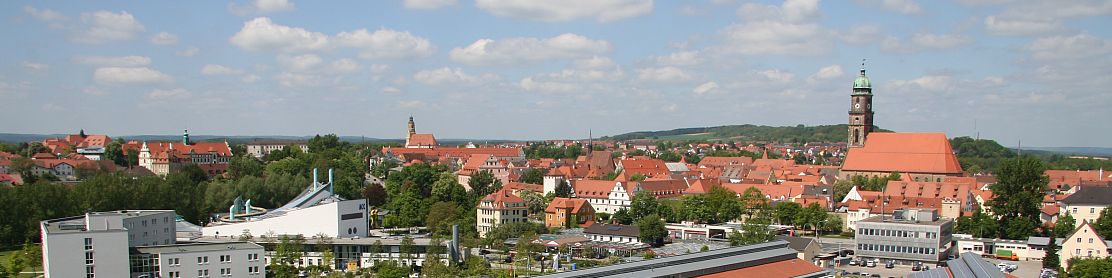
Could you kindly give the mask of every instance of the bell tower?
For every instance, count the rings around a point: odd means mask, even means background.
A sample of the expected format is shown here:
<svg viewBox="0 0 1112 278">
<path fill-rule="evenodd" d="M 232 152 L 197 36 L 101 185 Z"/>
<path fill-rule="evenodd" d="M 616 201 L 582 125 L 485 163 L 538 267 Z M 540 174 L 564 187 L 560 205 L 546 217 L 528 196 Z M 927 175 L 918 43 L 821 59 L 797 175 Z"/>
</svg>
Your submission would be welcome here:
<svg viewBox="0 0 1112 278">
<path fill-rule="evenodd" d="M 848 126 L 848 147 L 863 147 L 868 135 L 872 131 L 874 113 L 871 106 L 873 97 L 871 87 L 871 83 L 865 73 L 865 65 L 863 60 L 859 75 L 854 82 L 851 97 Z"/>
</svg>

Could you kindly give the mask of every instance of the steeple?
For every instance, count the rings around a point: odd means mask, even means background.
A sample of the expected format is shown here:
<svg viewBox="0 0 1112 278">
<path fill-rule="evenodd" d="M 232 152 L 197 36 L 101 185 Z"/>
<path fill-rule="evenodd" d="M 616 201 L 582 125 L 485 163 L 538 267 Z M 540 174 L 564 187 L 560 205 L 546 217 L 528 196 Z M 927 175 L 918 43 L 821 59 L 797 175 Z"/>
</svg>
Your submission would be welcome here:
<svg viewBox="0 0 1112 278">
<path fill-rule="evenodd" d="M 873 94 L 870 80 L 865 74 L 865 61 L 863 58 L 862 62 L 860 72 L 854 81 L 851 96 L 851 104 L 849 112 L 848 131 L 848 138 L 847 142 L 849 147 L 863 147 L 868 135 L 873 129 L 873 119 L 874 113 L 871 106 Z"/>
<path fill-rule="evenodd" d="M 187 146 L 191 144 L 189 137 L 188 131 L 186 128 L 183 133 L 183 138 L 182 143 Z"/>
<path fill-rule="evenodd" d="M 415 134 L 415 126 L 414 121 L 412 116 L 410 116 L 408 122 L 408 134 L 411 135 Z"/>
</svg>

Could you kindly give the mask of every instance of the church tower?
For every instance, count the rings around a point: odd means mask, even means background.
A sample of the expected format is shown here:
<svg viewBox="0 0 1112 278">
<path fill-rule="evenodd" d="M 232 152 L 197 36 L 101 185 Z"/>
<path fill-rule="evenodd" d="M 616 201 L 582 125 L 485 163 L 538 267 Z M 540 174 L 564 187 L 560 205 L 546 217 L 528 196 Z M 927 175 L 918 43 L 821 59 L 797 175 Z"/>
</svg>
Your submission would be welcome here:
<svg viewBox="0 0 1112 278">
<path fill-rule="evenodd" d="M 874 113 L 871 106 L 873 96 L 869 79 L 865 74 L 864 61 L 858 76 L 855 80 L 853 86 L 853 91 L 851 95 L 851 104 L 849 112 L 848 137 L 848 147 L 863 147 L 869 133 L 871 133 L 874 125 L 873 121 Z"/>
<path fill-rule="evenodd" d="M 410 145 L 410 141 L 413 136 L 416 132 L 415 131 L 415 126 L 414 121 L 412 116 L 410 116 L 408 122 L 408 133 L 406 137 L 406 141 L 405 145 L 408 146 Z"/>
</svg>

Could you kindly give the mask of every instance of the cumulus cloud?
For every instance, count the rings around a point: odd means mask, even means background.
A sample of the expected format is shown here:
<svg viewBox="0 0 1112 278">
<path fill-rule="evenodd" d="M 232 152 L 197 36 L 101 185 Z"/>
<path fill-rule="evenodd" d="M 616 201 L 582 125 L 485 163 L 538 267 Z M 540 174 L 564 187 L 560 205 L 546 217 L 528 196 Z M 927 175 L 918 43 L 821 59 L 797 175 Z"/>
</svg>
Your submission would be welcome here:
<svg viewBox="0 0 1112 278">
<path fill-rule="evenodd" d="M 867 1 L 861 1 L 869 5 L 873 5 L 878 4 L 885 9 L 899 13 L 904 14 L 916 14 L 921 12 L 921 7 L 913 0 L 871 0 Z"/>
<path fill-rule="evenodd" d="M 818 0 L 789 0 L 778 6 L 749 3 L 742 5 L 736 13 L 746 22 L 727 26 L 719 32 L 723 43 L 715 49 L 722 51 L 747 55 L 772 54 L 817 55 L 828 52 L 832 32 L 821 27 L 813 21 L 821 17 L 818 6 Z"/>
<path fill-rule="evenodd" d="M 129 40 L 135 37 L 139 33 L 145 31 L 145 27 L 132 15 L 124 10 L 118 13 L 103 11 L 90 12 L 82 13 L 80 17 L 83 25 L 79 30 L 71 35 L 70 40 L 78 42 L 95 44 L 116 41 Z"/>
<path fill-rule="evenodd" d="M 682 51 L 678 52 L 672 53 L 666 56 L 661 56 L 655 57 L 655 60 L 658 65 L 671 66 L 690 66 L 700 64 L 702 61 L 699 51 Z"/>
<path fill-rule="evenodd" d="M 382 90 L 380 90 L 384 93 L 391 94 L 397 94 L 402 92 L 401 89 L 395 87 L 389 86 L 382 88 Z"/>
<path fill-rule="evenodd" d="M 930 50 L 940 50 L 949 49 L 961 46 L 967 45 L 973 42 L 972 38 L 966 36 L 955 34 L 943 34 L 915 33 L 905 42 L 895 37 L 887 37 L 881 44 L 881 49 L 885 51 L 892 52 L 906 53 Z"/>
<path fill-rule="evenodd" d="M 287 87 L 314 87 L 319 86 L 325 83 L 325 79 L 321 75 L 303 73 L 287 72 L 282 72 L 273 78 L 282 86 Z"/>
<path fill-rule="evenodd" d="M 990 34 L 1004 36 L 1018 36 L 1044 34 L 1054 32 L 1062 29 L 1061 22 L 1048 17 L 1038 18 L 1024 18 L 989 16 L 984 19 L 985 28 Z"/>
<path fill-rule="evenodd" d="M 336 39 L 340 45 L 360 49 L 360 58 L 371 59 L 396 59 L 405 58 L 426 57 L 431 55 L 435 52 L 435 48 L 429 40 L 421 37 L 415 36 L 408 32 L 397 31 L 388 29 L 380 29 L 370 33 L 367 29 L 360 29 L 350 32 L 342 32 L 336 35 Z"/>
<path fill-rule="evenodd" d="M 354 60 L 345 58 L 343 59 L 335 60 L 329 64 L 329 72 L 337 74 L 348 74 L 353 73 L 361 69 L 361 65 Z"/>
<path fill-rule="evenodd" d="M 719 89 L 719 85 L 715 82 L 711 81 L 702 84 L 694 88 L 693 91 L 696 95 L 703 95 L 717 91 Z"/>
<path fill-rule="evenodd" d="M 1039 38 L 1028 44 L 1025 48 L 1032 53 L 1032 58 L 1037 60 L 1060 61 L 1084 61 L 1090 58 L 1099 57 L 1103 57 L 1089 62 L 1101 62 L 1110 63 L 1112 60 L 1107 59 L 1108 55 L 1112 55 L 1112 41 L 1102 39 L 1086 33 L 1079 34 L 1070 36 L 1054 36 Z"/>
<path fill-rule="evenodd" d="M 442 85 L 474 85 L 483 83 L 497 79 L 497 76 L 492 74 L 476 75 L 471 75 L 464 72 L 459 68 L 454 68 L 444 67 L 437 69 L 420 71 L 414 74 L 413 80 L 424 84 L 437 86 Z"/>
<path fill-rule="evenodd" d="M 203 66 L 201 70 L 201 75 L 240 75 L 244 73 L 242 70 L 233 69 L 222 65 L 212 64 L 208 64 Z"/>
<path fill-rule="evenodd" d="M 159 101 L 180 99 L 184 99 L 188 98 L 192 96 L 191 92 L 185 89 L 181 88 L 177 88 L 168 90 L 158 89 L 153 90 L 145 95 L 146 99 L 154 101 Z"/>
<path fill-rule="evenodd" d="M 31 72 L 41 72 L 49 70 L 49 65 L 40 63 L 27 62 L 23 62 L 23 67 L 27 70 Z"/>
<path fill-rule="evenodd" d="M 668 83 L 688 81 L 694 78 L 690 74 L 680 68 L 669 66 L 658 67 L 639 69 L 638 72 L 638 81 L 653 82 Z"/>
<path fill-rule="evenodd" d="M 25 12 L 33 17 L 38 20 L 46 22 L 54 22 L 68 19 L 65 16 L 58 12 L 47 8 L 40 9 L 29 6 L 24 6 L 24 12 Z"/>
<path fill-rule="evenodd" d="M 173 34 L 166 32 L 159 32 L 159 33 L 151 37 L 151 43 L 159 45 L 167 45 L 176 44 L 179 40 L 177 36 Z"/>
<path fill-rule="evenodd" d="M 74 58 L 74 61 L 79 64 L 83 64 L 104 67 L 139 67 L 146 66 L 151 64 L 151 58 L 144 56 L 136 56 L 81 56 Z"/>
<path fill-rule="evenodd" d="M 283 55 L 279 55 L 277 59 L 280 64 L 290 71 L 303 72 L 308 71 L 322 64 L 323 60 L 320 56 L 313 54 L 306 54 L 304 55 L 291 56 Z"/>
<path fill-rule="evenodd" d="M 266 17 L 259 17 L 247 22 L 246 21 L 240 31 L 230 38 L 230 42 L 234 45 L 247 50 L 257 51 L 266 50 L 273 50 L 285 52 L 293 52 L 319 50 L 326 48 L 329 40 L 327 35 L 317 32 L 312 32 L 302 28 L 292 27 L 276 24 Z"/>
<path fill-rule="evenodd" d="M 1076 19 L 1088 17 L 1112 15 L 1112 2 L 1103 0 L 1080 0 L 1078 1 L 1023 1 L 1006 7 L 1000 14 L 987 16 L 984 21 L 984 25 L 987 32 L 994 35 L 1007 36 L 1023 36 L 1049 34 L 1064 29 L 1063 20 Z"/>
<path fill-rule="evenodd" d="M 608 22 L 645 15 L 653 11 L 653 0 L 576 0 L 554 1 L 510 0 L 476 0 L 476 7 L 495 15 L 520 19 L 552 22 L 569 21 L 584 18 L 593 18 L 600 22 Z"/>
<path fill-rule="evenodd" d="M 953 78 L 949 76 L 939 75 L 927 75 L 915 79 L 907 80 L 895 80 L 886 85 L 893 90 L 927 91 L 936 92 L 943 92 L 951 88 L 953 83 Z"/>
<path fill-rule="evenodd" d="M 844 75 L 843 68 L 839 65 L 831 65 L 819 69 L 816 73 L 809 77 L 809 80 L 827 80 L 831 79 L 838 78 Z"/>
<path fill-rule="evenodd" d="M 481 39 L 464 48 L 455 48 L 450 51 L 450 58 L 457 62 L 474 65 L 511 64 L 518 64 L 527 62 L 557 59 L 570 59 L 585 58 L 606 53 L 611 50 L 611 44 L 604 40 L 595 40 L 575 34 L 566 33 L 555 37 L 545 39 L 531 38 L 509 38 L 500 40 L 486 39 Z"/>
<path fill-rule="evenodd" d="M 199 52 L 199 48 L 190 46 L 192 47 L 187 48 L 180 51 L 175 52 L 175 55 L 185 57 L 191 57 L 195 55 Z"/>
<path fill-rule="evenodd" d="M 228 4 L 228 11 L 235 15 L 242 16 L 253 14 L 260 14 L 282 12 L 291 11 L 295 9 L 295 5 L 287 0 L 257 0 L 245 5 L 238 4 L 234 2 Z"/>
<path fill-rule="evenodd" d="M 141 84 L 164 83 L 172 82 L 173 78 L 163 73 L 156 70 L 144 67 L 103 67 L 95 70 L 93 80 L 102 84 Z"/>
<path fill-rule="evenodd" d="M 403 0 L 403 6 L 409 9 L 421 9 L 425 10 L 436 9 L 448 6 L 453 6 L 458 4 L 458 0 Z"/>
</svg>

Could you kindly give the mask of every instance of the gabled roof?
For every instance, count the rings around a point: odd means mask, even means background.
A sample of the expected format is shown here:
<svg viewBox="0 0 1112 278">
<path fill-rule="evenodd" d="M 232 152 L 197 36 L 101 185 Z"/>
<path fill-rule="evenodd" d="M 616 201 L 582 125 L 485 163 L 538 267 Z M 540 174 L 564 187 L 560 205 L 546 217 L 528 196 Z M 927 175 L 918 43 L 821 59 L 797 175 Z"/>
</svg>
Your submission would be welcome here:
<svg viewBox="0 0 1112 278">
<path fill-rule="evenodd" d="M 753 164 L 753 158 L 745 156 L 739 157 L 703 157 L 698 164 L 699 168 L 720 167 L 734 165 L 738 166 L 751 165 Z"/>
<path fill-rule="evenodd" d="M 437 146 L 437 142 L 433 134 L 410 134 L 407 142 L 407 146 Z"/>
<path fill-rule="evenodd" d="M 962 169 L 945 134 L 941 133 L 870 133 L 863 147 L 857 148 L 850 148 L 842 167 L 844 171 L 894 172 L 913 173 L 962 174 Z"/>
<path fill-rule="evenodd" d="M 525 208 L 524 200 L 516 195 L 512 194 L 510 190 L 504 188 L 503 189 L 485 196 L 479 206 L 479 207 L 499 209 L 516 208 Z M 482 205 L 486 202 L 491 202 L 493 206 L 487 207 Z"/>
<path fill-rule="evenodd" d="M 789 242 L 789 248 L 802 252 L 811 244 L 815 243 L 815 239 L 806 237 L 784 236 L 778 236 L 775 238 Z"/>
<path fill-rule="evenodd" d="M 1108 243 L 1104 240 L 1091 224 L 1083 220 L 1081 224 L 1077 228 L 1064 238 L 1063 243 L 1069 242 L 1074 236 L 1076 234 L 1086 228 L 1088 231 L 1092 231 L 1092 234 L 1097 237 L 1098 241 L 1106 245 L 1102 250 L 1108 248 Z"/>
<path fill-rule="evenodd" d="M 972 187 L 967 183 L 935 182 L 918 182 L 896 181 L 888 181 L 885 192 L 890 195 L 894 195 L 914 197 L 926 197 L 951 198 L 965 201 L 969 196 Z"/>
<path fill-rule="evenodd" d="M 1112 205 L 1112 187 L 1082 186 L 1077 192 L 1061 200 L 1062 203 L 1068 205 L 1080 205 L 1084 204 L 1089 205 L 1096 205 L 1105 206 Z"/>
<path fill-rule="evenodd" d="M 607 199 L 610 193 L 618 182 L 602 180 L 574 180 L 570 182 L 576 197 L 585 198 Z"/>
<path fill-rule="evenodd" d="M 556 209 L 569 209 L 571 214 L 579 214 L 585 212 L 590 209 L 592 209 L 591 205 L 584 199 L 571 198 L 567 198 L 557 197 L 552 200 L 549 205 L 545 210 L 546 213 L 556 213 Z"/>
</svg>

